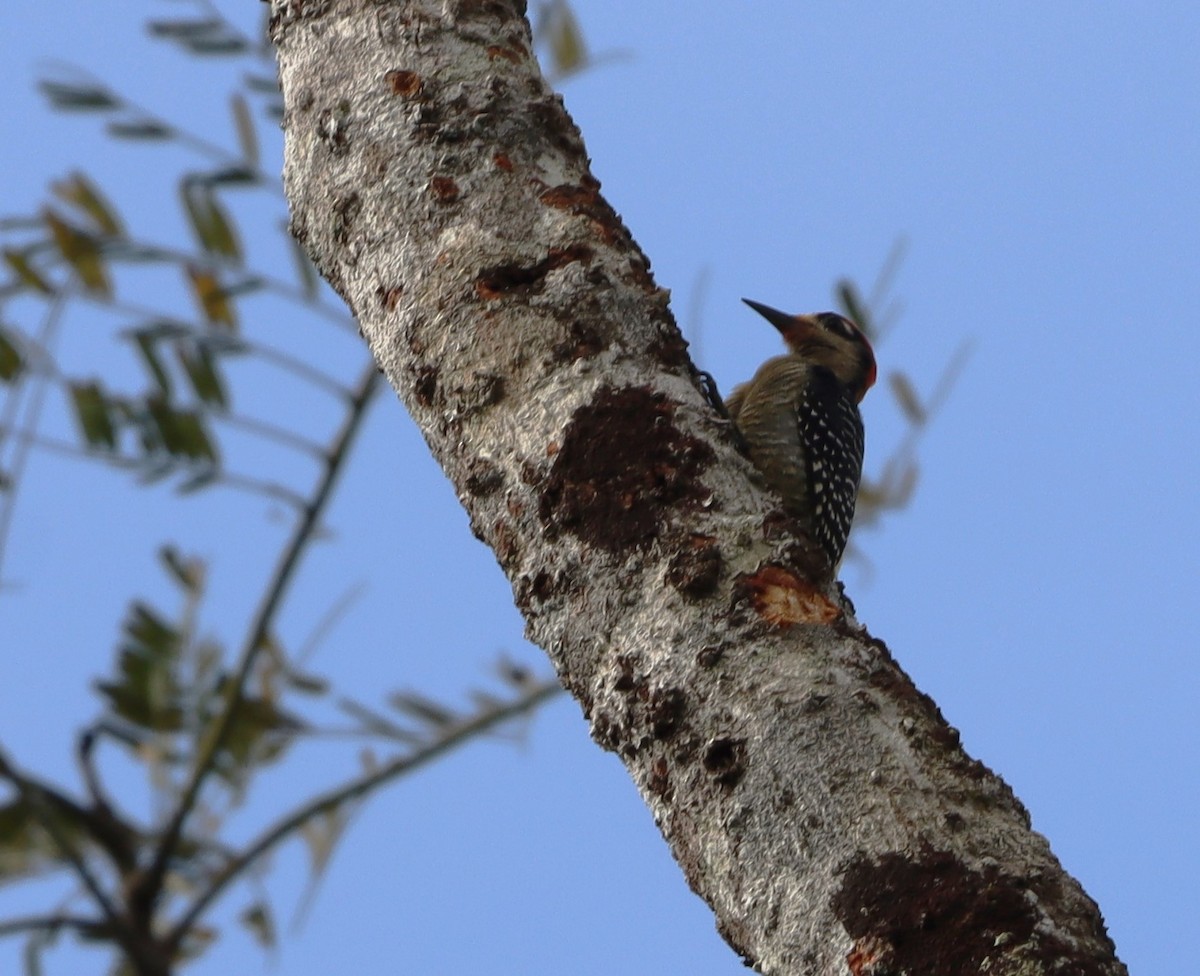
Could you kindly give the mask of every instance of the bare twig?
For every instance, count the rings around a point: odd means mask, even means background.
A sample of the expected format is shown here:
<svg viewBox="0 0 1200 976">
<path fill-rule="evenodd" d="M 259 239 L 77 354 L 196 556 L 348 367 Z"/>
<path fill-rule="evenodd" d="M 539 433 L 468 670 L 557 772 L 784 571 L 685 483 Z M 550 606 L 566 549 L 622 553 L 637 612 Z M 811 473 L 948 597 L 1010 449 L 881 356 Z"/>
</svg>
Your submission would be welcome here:
<svg viewBox="0 0 1200 976">
<path fill-rule="evenodd" d="M 77 445 L 67 441 L 46 436 L 33 435 L 25 431 L 12 431 L 0 426 L 0 436 L 12 435 L 16 440 L 26 442 L 42 450 L 65 457 L 98 459 L 124 470 L 135 471 L 146 467 L 145 461 L 135 458 L 129 458 L 100 449 Z M 283 503 L 299 511 L 305 510 L 309 500 L 290 489 L 274 482 L 265 481 L 222 469 L 213 479 L 214 484 L 248 493 L 267 497 Z"/>
<path fill-rule="evenodd" d="M 18 489 L 32 445 L 28 438 L 17 435 L 11 461 L 7 466 L 6 475 L 11 482 L 9 489 L 0 493 L 0 588 L 3 584 L 3 562 L 16 505 Z M 52 344 L 59 325 L 66 300 L 65 291 L 56 295 L 48 307 L 40 329 L 37 344 L 44 350 Z M 21 434 L 32 434 L 36 428 L 44 401 L 47 382 L 34 382 Z M 8 432 L 15 429 L 20 409 L 20 386 L 10 391 L 10 399 L 6 402 L 4 415 L 0 417 L 0 436 L 6 436 Z"/>
<path fill-rule="evenodd" d="M 251 864 L 294 833 L 307 822 L 350 801 L 363 797 L 394 778 L 423 766 L 458 746 L 510 719 L 530 711 L 562 690 L 556 678 L 550 678 L 533 685 L 517 699 L 480 712 L 445 729 L 438 738 L 344 785 L 317 796 L 266 831 L 223 869 L 176 923 L 165 939 L 169 949 L 180 944 L 200 916 L 220 893 Z"/>
<path fill-rule="evenodd" d="M 192 812 L 202 786 L 214 769 L 216 758 L 231 732 L 253 666 L 270 633 L 277 611 L 281 606 L 301 557 L 314 535 L 355 437 L 361 427 L 367 408 L 380 384 L 379 372 L 371 360 L 362 373 L 351 399 L 348 414 L 327 455 L 325 471 L 282 554 L 260 606 L 251 625 L 232 679 L 226 688 L 224 705 L 201 747 L 190 779 L 180 796 L 176 810 L 164 832 L 154 859 L 147 872 L 148 890 L 159 890 L 181 837 L 184 825 Z"/>
<path fill-rule="evenodd" d="M 31 932 L 43 932 L 54 933 L 64 928 L 74 930 L 86 935 L 93 936 L 99 931 L 104 929 L 104 923 L 95 918 L 62 914 L 40 915 L 20 917 L 0 922 L 0 938 Z"/>
</svg>

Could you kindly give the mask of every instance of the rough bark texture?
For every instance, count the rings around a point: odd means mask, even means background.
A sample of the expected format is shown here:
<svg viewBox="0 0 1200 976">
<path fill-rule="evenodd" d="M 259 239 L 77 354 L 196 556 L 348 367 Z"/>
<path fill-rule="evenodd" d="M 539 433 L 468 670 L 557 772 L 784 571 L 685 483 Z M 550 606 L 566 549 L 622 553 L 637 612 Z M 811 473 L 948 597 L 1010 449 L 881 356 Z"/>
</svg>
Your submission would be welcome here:
<svg viewBox="0 0 1200 976">
<path fill-rule="evenodd" d="M 356 315 L 371 348 L 509 579 L 532 640 L 544 647 L 589 720 L 595 741 L 623 758 L 691 885 L 713 908 L 722 934 L 746 962 L 766 974 L 1124 974 L 1094 904 L 1061 867 L 1007 785 L 960 749 L 957 734 L 836 596 L 808 584 L 811 548 L 761 487 L 704 393 L 647 262 L 593 179 L 579 132 L 538 71 L 522 4 L 513 0 L 274 0 L 273 21 L 286 103 L 286 182 L 296 235 Z"/>
</svg>

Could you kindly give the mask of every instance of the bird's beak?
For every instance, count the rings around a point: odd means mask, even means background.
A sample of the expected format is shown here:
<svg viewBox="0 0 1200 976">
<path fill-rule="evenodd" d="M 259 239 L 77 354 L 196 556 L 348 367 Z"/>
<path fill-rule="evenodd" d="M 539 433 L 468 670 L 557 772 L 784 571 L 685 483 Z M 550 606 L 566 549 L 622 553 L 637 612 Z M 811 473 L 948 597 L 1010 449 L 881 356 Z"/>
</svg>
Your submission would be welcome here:
<svg viewBox="0 0 1200 976">
<path fill-rule="evenodd" d="M 806 316 L 794 316 L 757 302 L 743 298 L 742 301 L 765 318 L 783 335 L 785 339 L 789 339 L 804 328 Z"/>
</svg>

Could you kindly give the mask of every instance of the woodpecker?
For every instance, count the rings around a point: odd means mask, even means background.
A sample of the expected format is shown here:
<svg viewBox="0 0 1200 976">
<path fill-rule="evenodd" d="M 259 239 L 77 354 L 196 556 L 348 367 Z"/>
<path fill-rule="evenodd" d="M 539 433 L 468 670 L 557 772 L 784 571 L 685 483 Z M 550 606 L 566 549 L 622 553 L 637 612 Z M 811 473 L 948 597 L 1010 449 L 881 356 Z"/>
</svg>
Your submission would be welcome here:
<svg viewBox="0 0 1200 976">
<path fill-rule="evenodd" d="M 797 519 L 827 557 L 830 577 L 837 569 L 851 528 L 863 463 L 864 431 L 858 405 L 877 378 L 874 353 L 864 333 L 850 320 L 833 312 L 791 315 L 747 299 L 742 300 L 779 330 L 790 352 L 765 362 L 750 381 L 735 388 L 726 401 L 727 410 L 743 436 L 751 458 L 769 488 L 782 497 L 785 510 Z"/>
</svg>

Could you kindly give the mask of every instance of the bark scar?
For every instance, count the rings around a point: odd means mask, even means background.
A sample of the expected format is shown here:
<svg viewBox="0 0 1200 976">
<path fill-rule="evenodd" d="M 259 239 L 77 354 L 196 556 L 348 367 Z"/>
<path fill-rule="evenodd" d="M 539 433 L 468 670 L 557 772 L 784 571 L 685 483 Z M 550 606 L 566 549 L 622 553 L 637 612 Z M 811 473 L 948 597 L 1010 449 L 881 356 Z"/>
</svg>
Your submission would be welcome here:
<svg viewBox="0 0 1200 976">
<path fill-rule="evenodd" d="M 552 248 L 544 259 L 532 265 L 523 266 L 515 263 L 502 264 L 482 271 L 477 277 L 475 283 L 476 293 L 487 302 L 516 294 L 524 294 L 539 290 L 548 274 L 574 262 L 590 263 L 595 255 L 592 249 L 583 245 L 572 245 L 564 248 Z"/>
<path fill-rule="evenodd" d="M 709 445 L 680 431 L 673 422 L 676 403 L 647 387 L 618 389 L 607 386 L 599 391 L 593 401 L 577 409 L 567 428 L 542 492 L 539 509 L 543 522 L 610 553 L 647 549 L 662 537 L 675 511 L 701 508 L 711 495 L 700 479 L 714 456 Z"/>
</svg>

